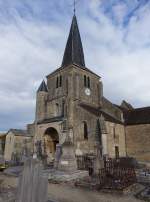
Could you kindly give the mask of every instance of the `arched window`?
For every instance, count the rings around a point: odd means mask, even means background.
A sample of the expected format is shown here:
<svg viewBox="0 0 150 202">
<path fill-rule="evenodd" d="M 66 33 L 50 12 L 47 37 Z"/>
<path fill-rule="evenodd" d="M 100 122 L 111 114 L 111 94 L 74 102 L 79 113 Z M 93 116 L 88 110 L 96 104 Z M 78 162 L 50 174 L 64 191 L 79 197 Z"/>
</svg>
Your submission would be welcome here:
<svg viewBox="0 0 150 202">
<path fill-rule="evenodd" d="M 85 74 L 84 77 L 84 86 L 87 87 L 87 79 Z"/>
<path fill-rule="evenodd" d="M 82 123 L 84 124 L 84 139 L 87 140 L 88 138 L 88 130 L 87 123 L 86 122 Z"/>
<path fill-rule="evenodd" d="M 59 86 L 59 78 L 57 76 L 56 83 L 56 88 L 60 87 Z"/>
<path fill-rule="evenodd" d="M 90 78 L 88 76 L 87 81 L 87 87 L 90 88 Z"/>
</svg>

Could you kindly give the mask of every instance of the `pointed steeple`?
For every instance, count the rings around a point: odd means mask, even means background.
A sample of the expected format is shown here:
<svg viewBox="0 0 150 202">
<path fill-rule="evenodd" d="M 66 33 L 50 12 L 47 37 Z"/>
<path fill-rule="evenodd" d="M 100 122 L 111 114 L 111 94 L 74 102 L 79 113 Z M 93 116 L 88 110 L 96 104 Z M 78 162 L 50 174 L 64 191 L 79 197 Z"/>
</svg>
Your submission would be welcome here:
<svg viewBox="0 0 150 202">
<path fill-rule="evenodd" d="M 44 92 L 48 92 L 48 89 L 46 84 L 44 80 L 43 80 L 40 86 L 41 87 L 39 87 L 37 92 L 42 92 L 40 91 Z"/>
<path fill-rule="evenodd" d="M 101 146 L 102 142 L 102 138 L 101 135 L 102 135 L 101 131 L 101 127 L 99 119 L 98 118 L 96 125 L 96 142 L 97 140 L 100 144 Z"/>
<path fill-rule="evenodd" d="M 68 39 L 65 50 L 62 65 L 62 67 L 64 67 L 70 64 L 76 64 L 82 67 L 85 67 L 85 64 L 84 55 L 82 43 L 79 30 L 76 16 L 74 14 L 72 21 L 71 27 Z"/>
</svg>

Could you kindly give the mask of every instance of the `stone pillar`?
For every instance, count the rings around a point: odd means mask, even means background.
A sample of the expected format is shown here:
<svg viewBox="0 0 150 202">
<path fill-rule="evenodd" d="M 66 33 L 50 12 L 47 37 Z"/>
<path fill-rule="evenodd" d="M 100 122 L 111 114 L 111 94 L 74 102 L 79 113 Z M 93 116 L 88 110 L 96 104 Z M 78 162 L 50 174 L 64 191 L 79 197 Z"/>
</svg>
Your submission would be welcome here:
<svg viewBox="0 0 150 202">
<path fill-rule="evenodd" d="M 77 171 L 77 163 L 76 159 L 75 154 L 74 146 L 69 137 L 67 137 L 65 141 L 62 145 L 62 155 L 59 162 L 58 167 L 58 169 L 64 171 L 68 172 L 72 172 Z"/>
<path fill-rule="evenodd" d="M 108 135 L 107 132 L 105 120 L 102 114 L 100 118 L 101 129 L 102 135 L 101 134 L 102 140 L 102 153 L 104 157 L 107 157 L 108 155 L 108 150 L 107 135 Z"/>
<path fill-rule="evenodd" d="M 97 146 L 96 144 L 95 149 L 95 155 L 96 157 L 94 163 L 94 174 L 97 174 L 95 175 L 99 174 L 99 169 L 104 168 L 104 163 L 103 159 L 101 155 L 101 152 L 98 144 Z"/>
<path fill-rule="evenodd" d="M 104 134 L 103 132 L 102 137 L 102 146 L 103 150 L 101 151 L 103 151 L 103 155 L 106 156 L 108 155 L 107 142 L 107 134 Z"/>
</svg>

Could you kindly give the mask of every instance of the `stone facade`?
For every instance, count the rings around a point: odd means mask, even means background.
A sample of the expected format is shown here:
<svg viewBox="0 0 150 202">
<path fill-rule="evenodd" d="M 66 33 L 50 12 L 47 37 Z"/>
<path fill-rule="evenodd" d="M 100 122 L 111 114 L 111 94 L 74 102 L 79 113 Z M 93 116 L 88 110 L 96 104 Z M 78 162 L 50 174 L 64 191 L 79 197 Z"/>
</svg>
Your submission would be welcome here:
<svg viewBox="0 0 150 202">
<path fill-rule="evenodd" d="M 126 152 L 125 137 L 125 130 L 124 125 L 108 122 L 106 123 L 107 131 L 107 141 L 108 153 L 109 157 L 114 158 L 119 154 L 119 156 L 124 157 L 126 156 Z M 118 154 L 115 152 L 117 152 L 116 150 L 118 147 Z"/>
<path fill-rule="evenodd" d="M 137 125 L 127 126 L 126 129 L 126 137 L 127 155 L 130 156 L 134 157 L 138 160 L 141 161 L 150 162 L 150 124 L 140 124 L 142 125 Z"/>
<path fill-rule="evenodd" d="M 3 156 L 4 154 L 5 147 L 6 135 L 5 133 L 0 133 L 0 156 Z"/>
<path fill-rule="evenodd" d="M 88 105 L 96 107 L 100 107 L 101 103 L 101 98 L 100 94 L 101 82 L 99 82 L 99 77 L 93 74 L 80 69 L 74 65 L 71 65 L 66 68 L 48 76 L 47 87 L 48 85 L 49 92 L 38 92 L 37 95 L 36 125 L 35 126 L 35 142 L 38 140 L 44 141 L 44 138 L 46 134 L 46 130 L 49 128 L 54 128 L 58 133 L 58 141 L 61 145 L 65 141 L 66 135 L 68 132 L 76 149 L 76 154 L 81 154 L 94 153 L 94 146 L 96 127 L 97 119 L 100 119 L 96 115 L 91 113 L 80 106 L 81 103 L 85 103 Z M 91 84 L 91 95 L 89 96 L 85 94 L 84 80 L 84 76 L 89 77 Z M 61 74 L 62 79 L 62 83 L 60 87 L 56 87 L 57 83 L 57 79 Z M 86 123 L 88 133 L 86 139 L 84 136 L 84 129 Z"/>
<path fill-rule="evenodd" d="M 6 135 L 5 149 L 4 154 L 4 159 L 7 161 L 11 161 L 14 155 L 18 156 L 19 157 L 23 156 L 25 151 L 23 150 L 27 150 L 31 155 L 33 149 L 33 145 L 32 138 L 31 136 L 26 134 L 26 136 L 22 131 L 22 130 L 10 130 Z M 15 132 L 17 131 L 17 133 Z"/>
</svg>

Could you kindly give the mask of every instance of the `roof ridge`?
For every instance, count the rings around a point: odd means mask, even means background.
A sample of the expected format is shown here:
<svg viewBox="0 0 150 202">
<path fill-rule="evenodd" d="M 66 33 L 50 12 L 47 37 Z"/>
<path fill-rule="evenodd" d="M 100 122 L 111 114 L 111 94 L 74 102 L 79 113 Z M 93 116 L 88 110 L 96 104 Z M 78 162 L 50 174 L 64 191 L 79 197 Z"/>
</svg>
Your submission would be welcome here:
<svg viewBox="0 0 150 202">
<path fill-rule="evenodd" d="M 144 109 L 150 109 L 150 106 L 146 106 L 148 107 L 143 107 L 135 108 L 131 111 L 136 111 Z"/>
</svg>

